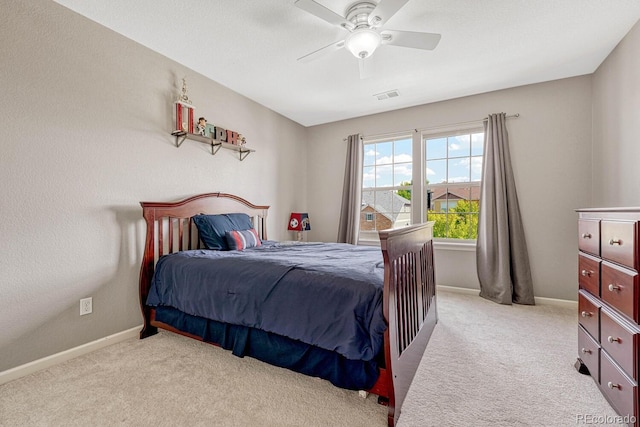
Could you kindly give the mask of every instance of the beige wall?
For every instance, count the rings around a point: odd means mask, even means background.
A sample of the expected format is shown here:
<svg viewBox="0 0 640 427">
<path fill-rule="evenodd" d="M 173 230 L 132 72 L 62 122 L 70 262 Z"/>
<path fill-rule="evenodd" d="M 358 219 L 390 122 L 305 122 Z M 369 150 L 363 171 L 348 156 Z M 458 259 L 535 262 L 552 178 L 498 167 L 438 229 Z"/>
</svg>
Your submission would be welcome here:
<svg viewBox="0 0 640 427">
<path fill-rule="evenodd" d="M 257 204 L 272 204 L 268 225 L 271 239 L 289 239 L 286 228 L 290 211 L 306 210 L 306 194 L 298 189 L 306 187 L 305 128 L 53 2 L 44 0 L 24 2 L 0 0 L 4 18 L 0 30 L 0 113 L 3 137 L 0 146 L 0 246 L 0 371 L 134 327 L 141 324 L 137 292 L 138 273 L 144 233 L 139 200 L 174 200 L 202 192 L 221 191 L 237 194 Z M 241 132 L 256 151 L 240 163 L 234 152 L 223 150 L 213 157 L 205 144 L 187 141 L 178 149 L 169 133 L 172 128 L 172 101 L 185 75 L 197 113 L 206 116 L 209 122 Z M 93 296 L 93 314 L 79 317 L 79 299 Z"/>
<path fill-rule="evenodd" d="M 593 83 L 593 202 L 592 207 L 640 206 L 640 169 L 639 165 L 640 157 L 640 22 L 638 22 L 594 74 Z"/>
<path fill-rule="evenodd" d="M 359 132 L 366 136 L 416 129 L 432 128 L 479 120 L 493 112 L 519 113 L 521 117 L 507 121 L 512 159 L 531 262 L 535 296 L 576 300 L 575 272 L 577 267 L 575 235 L 576 221 L 575 209 L 589 204 L 591 200 L 591 75 L 527 86 L 431 104 L 309 128 L 308 159 L 308 179 L 311 197 L 307 205 L 314 224 L 309 239 L 336 241 L 346 145 L 343 139 L 348 135 Z M 474 251 L 461 251 L 436 249 L 436 271 L 438 284 L 478 289 Z"/>
</svg>

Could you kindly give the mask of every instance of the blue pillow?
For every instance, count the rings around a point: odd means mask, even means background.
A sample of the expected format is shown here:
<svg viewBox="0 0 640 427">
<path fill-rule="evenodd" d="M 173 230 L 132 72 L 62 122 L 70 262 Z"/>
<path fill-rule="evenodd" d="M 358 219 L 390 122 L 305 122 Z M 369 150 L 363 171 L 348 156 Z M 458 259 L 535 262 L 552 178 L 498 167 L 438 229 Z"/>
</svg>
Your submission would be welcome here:
<svg viewBox="0 0 640 427">
<path fill-rule="evenodd" d="M 237 250 L 241 251 L 247 248 L 249 248 L 261 246 L 261 241 L 256 230 L 252 228 L 251 229 L 239 231 L 240 230 L 226 231 L 226 239 L 230 250 Z"/>
<path fill-rule="evenodd" d="M 197 227 L 202 241 L 208 249 L 217 250 L 230 250 L 226 240 L 226 231 L 247 230 L 254 227 L 249 216 L 243 213 L 231 213 L 229 214 L 205 215 L 197 215 L 192 218 Z"/>
</svg>

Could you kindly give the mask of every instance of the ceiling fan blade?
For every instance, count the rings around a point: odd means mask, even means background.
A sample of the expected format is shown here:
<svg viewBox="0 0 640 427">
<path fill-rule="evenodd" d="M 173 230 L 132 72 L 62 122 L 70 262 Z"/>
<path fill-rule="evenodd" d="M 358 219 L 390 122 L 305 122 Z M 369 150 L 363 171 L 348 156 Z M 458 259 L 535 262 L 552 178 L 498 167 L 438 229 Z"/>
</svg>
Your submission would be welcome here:
<svg viewBox="0 0 640 427">
<path fill-rule="evenodd" d="M 369 16 L 369 24 L 376 27 L 379 27 L 383 25 L 401 8 L 409 1 L 407 0 L 381 0 L 374 9 Z"/>
<path fill-rule="evenodd" d="M 441 38 L 441 34 L 418 32 L 391 30 L 384 30 L 381 34 L 383 43 L 392 45 L 425 50 L 433 50 L 438 44 Z"/>
<path fill-rule="evenodd" d="M 358 59 L 359 67 L 359 75 L 361 80 L 367 79 L 372 77 L 373 75 L 373 66 L 371 62 L 370 58 L 365 59 L 361 58 Z"/>
<path fill-rule="evenodd" d="M 319 18 L 331 24 L 340 26 L 351 30 L 355 27 L 351 22 L 329 9 L 313 0 L 297 0 L 294 4 L 299 8 L 306 11 Z"/>
<path fill-rule="evenodd" d="M 342 40 L 341 41 L 335 42 L 319 49 L 301 57 L 296 60 L 302 63 L 306 63 L 317 59 L 328 54 L 339 50 L 344 47 L 346 41 Z"/>
</svg>

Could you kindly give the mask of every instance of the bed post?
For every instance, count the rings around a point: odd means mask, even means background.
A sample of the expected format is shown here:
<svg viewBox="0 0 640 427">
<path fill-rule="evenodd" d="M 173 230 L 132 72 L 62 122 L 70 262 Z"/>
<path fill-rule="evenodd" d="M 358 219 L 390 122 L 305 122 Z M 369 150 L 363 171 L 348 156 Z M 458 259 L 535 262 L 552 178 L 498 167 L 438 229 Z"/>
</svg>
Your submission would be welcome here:
<svg viewBox="0 0 640 427">
<path fill-rule="evenodd" d="M 146 224 L 146 234 L 145 245 L 141 267 L 139 282 L 139 301 L 143 318 L 143 327 L 140 333 L 140 339 L 155 335 L 158 331 L 157 327 L 151 326 L 151 308 L 145 304 L 149 290 L 154 268 L 154 258 L 155 254 L 154 243 L 154 232 L 155 210 L 146 207 L 144 202 L 140 202 L 143 209 L 143 214 Z"/>
<path fill-rule="evenodd" d="M 421 360 L 437 320 L 432 232 L 433 222 L 396 229 L 379 231 L 381 246 L 384 262 L 384 295 L 383 308 L 388 327 L 385 333 L 385 360 L 387 372 L 387 386 L 389 390 L 388 423 L 390 427 L 395 425 L 399 417 L 402 404 Z"/>
</svg>

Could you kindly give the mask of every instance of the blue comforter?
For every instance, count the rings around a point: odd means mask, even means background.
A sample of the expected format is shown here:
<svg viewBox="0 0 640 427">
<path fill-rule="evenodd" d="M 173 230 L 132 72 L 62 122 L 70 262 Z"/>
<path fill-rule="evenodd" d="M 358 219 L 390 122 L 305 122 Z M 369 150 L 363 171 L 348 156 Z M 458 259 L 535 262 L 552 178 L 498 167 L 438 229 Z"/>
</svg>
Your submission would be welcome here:
<svg viewBox="0 0 640 427">
<path fill-rule="evenodd" d="M 189 314 L 227 323 L 252 327 L 281 335 L 342 354 L 348 359 L 361 360 L 373 360 L 383 345 L 383 334 L 386 328 L 382 310 L 383 278 L 382 254 L 379 248 L 332 243 L 316 243 L 296 245 L 282 245 L 271 241 L 261 246 L 240 251 L 191 250 L 163 256 L 158 261 L 147 301 L 149 306 L 169 306 Z"/>
</svg>

